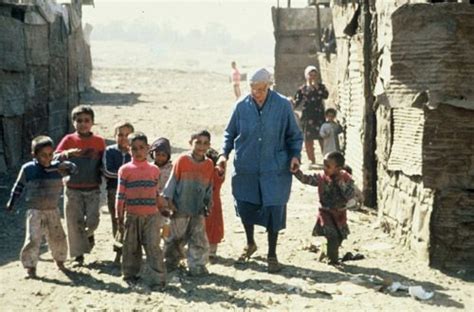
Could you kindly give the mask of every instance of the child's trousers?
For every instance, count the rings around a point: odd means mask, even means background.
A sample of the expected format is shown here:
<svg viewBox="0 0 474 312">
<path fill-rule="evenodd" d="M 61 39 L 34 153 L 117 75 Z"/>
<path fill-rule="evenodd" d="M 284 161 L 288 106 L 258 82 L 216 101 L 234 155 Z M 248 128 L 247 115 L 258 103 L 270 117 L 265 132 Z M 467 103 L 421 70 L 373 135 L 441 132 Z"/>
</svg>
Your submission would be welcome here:
<svg viewBox="0 0 474 312">
<path fill-rule="evenodd" d="M 147 267 L 157 276 L 152 276 L 152 278 L 161 282 L 165 282 L 165 267 L 163 261 L 163 254 L 160 245 L 160 236 L 157 230 L 159 226 L 159 214 L 157 213 L 152 215 L 142 216 L 127 214 L 125 225 L 123 248 L 122 272 L 125 277 L 136 277 L 140 272 L 142 261 L 142 246 L 144 247 L 146 258 Z"/>
<path fill-rule="evenodd" d="M 171 221 L 171 232 L 169 237 L 165 242 L 165 256 L 167 265 L 172 267 L 178 264 L 182 255 L 182 246 L 187 243 L 188 244 L 187 255 L 188 268 L 191 269 L 201 266 L 205 266 L 208 260 L 209 252 L 209 245 L 205 229 L 205 218 L 202 214 L 197 216 L 181 216 L 173 217 Z"/>
<path fill-rule="evenodd" d="M 67 247 L 66 236 L 61 223 L 58 210 L 43 210 L 29 209 L 26 214 L 27 218 L 26 223 L 26 233 L 25 242 L 20 254 L 20 258 L 23 266 L 26 268 L 31 268 L 36 267 L 39 258 L 41 241 L 44 234 L 45 235 L 54 260 L 60 262 L 64 262 L 67 257 Z"/>
<path fill-rule="evenodd" d="M 88 238 L 93 235 L 99 224 L 100 216 L 99 208 L 100 204 L 100 190 L 94 190 L 86 191 L 67 188 L 65 190 L 65 214 L 67 222 L 67 228 L 70 256 L 74 258 L 90 252 L 93 246 Z"/>
</svg>

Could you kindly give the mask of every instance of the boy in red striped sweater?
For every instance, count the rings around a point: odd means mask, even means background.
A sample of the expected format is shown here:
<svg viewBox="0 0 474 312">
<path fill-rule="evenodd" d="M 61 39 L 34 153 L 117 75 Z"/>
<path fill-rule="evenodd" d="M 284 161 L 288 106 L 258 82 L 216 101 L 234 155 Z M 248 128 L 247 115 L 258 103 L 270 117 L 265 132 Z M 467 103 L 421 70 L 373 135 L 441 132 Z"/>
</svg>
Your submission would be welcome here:
<svg viewBox="0 0 474 312">
<path fill-rule="evenodd" d="M 123 245 L 122 273 L 126 282 L 132 284 L 138 281 L 142 259 L 142 245 L 145 250 L 148 269 L 147 275 L 153 280 L 153 284 L 157 284 L 162 288 L 166 285 L 165 269 L 163 261 L 163 254 L 160 247 L 160 237 L 157 230 L 159 226 L 158 193 L 158 181 L 160 172 L 157 166 L 146 161 L 149 149 L 147 138 L 142 132 L 135 132 L 128 136 L 132 157 L 132 161 L 122 166 L 118 172 L 118 185 L 116 203 L 116 214 L 119 231 L 124 234 Z"/>
</svg>

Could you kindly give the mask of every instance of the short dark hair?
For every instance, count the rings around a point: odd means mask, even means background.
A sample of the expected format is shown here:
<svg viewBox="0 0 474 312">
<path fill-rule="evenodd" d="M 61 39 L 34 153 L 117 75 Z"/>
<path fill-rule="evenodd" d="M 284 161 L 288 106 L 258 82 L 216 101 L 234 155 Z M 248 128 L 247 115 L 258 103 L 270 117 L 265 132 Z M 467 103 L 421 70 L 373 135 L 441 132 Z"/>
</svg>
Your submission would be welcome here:
<svg viewBox="0 0 474 312">
<path fill-rule="evenodd" d="M 72 110 L 71 115 L 72 120 L 75 121 L 80 114 L 86 114 L 91 116 L 92 121 L 94 121 L 94 112 L 91 106 L 89 105 L 81 105 L 77 106 Z"/>
<path fill-rule="evenodd" d="M 332 115 L 337 116 L 337 110 L 333 108 L 329 108 L 325 110 L 325 116 L 329 115 L 330 114 L 334 114 Z"/>
<path fill-rule="evenodd" d="M 200 136 L 204 136 L 207 137 L 211 142 L 211 135 L 209 131 L 205 130 L 201 130 L 201 131 L 193 133 L 191 136 L 190 141 L 191 142 L 196 139 L 196 138 Z"/>
<path fill-rule="evenodd" d="M 120 129 L 123 128 L 127 127 L 127 128 L 131 129 L 131 132 L 134 132 L 134 128 L 132 124 L 129 122 L 120 122 L 116 124 L 115 123 L 114 130 L 114 135 L 117 135 Z"/>
<path fill-rule="evenodd" d="M 32 139 L 31 145 L 31 149 L 32 153 L 36 155 L 42 148 L 49 146 L 54 148 L 54 144 L 53 140 L 49 137 L 47 136 L 41 135 Z"/>
<path fill-rule="evenodd" d="M 351 175 L 352 175 L 353 171 L 351 167 L 349 165 L 345 164 L 343 168 L 345 171 Z"/>
<path fill-rule="evenodd" d="M 333 151 L 325 155 L 324 159 L 331 160 L 333 160 L 336 164 L 339 167 L 343 168 L 345 163 L 345 159 L 342 153 L 341 153 L 337 151 Z"/>
<path fill-rule="evenodd" d="M 128 140 L 129 144 L 132 145 L 132 143 L 138 140 L 142 141 L 146 144 L 148 144 L 148 140 L 146 135 L 142 132 L 136 131 L 138 132 L 134 132 L 130 134 L 129 133 Z"/>
</svg>

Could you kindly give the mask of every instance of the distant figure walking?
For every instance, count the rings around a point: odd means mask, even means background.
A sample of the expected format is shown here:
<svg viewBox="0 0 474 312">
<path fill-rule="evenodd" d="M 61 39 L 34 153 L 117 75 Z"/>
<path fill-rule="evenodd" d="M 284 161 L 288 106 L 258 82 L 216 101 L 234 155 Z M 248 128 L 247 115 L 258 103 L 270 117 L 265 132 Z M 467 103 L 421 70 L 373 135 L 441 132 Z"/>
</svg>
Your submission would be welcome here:
<svg viewBox="0 0 474 312">
<path fill-rule="evenodd" d="M 232 61 L 231 66 L 232 67 L 231 76 L 234 93 L 236 97 L 236 99 L 240 98 L 241 94 L 240 85 L 241 76 L 239 71 L 237 68 L 236 62 L 234 61 Z"/>
<path fill-rule="evenodd" d="M 314 140 L 318 140 L 321 148 L 322 149 L 323 142 L 320 133 L 320 129 L 325 120 L 325 110 L 323 100 L 328 98 L 328 91 L 323 83 L 319 80 L 319 74 L 315 66 L 307 66 L 304 72 L 306 83 L 298 89 L 294 98 L 295 102 L 295 109 L 301 106 L 302 110 L 300 122 L 304 136 L 304 140 L 307 156 L 310 162 L 309 166 L 315 165 Z"/>
</svg>

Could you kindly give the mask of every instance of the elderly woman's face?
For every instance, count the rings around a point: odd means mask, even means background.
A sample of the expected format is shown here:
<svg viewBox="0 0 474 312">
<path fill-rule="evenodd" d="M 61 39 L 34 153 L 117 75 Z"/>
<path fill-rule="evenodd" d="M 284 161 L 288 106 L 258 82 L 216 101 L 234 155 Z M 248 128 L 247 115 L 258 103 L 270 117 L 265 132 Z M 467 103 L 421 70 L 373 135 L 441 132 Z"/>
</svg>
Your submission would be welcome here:
<svg viewBox="0 0 474 312">
<path fill-rule="evenodd" d="M 261 105 L 264 103 L 268 93 L 269 88 L 269 84 L 265 82 L 258 82 L 250 85 L 251 93 L 251 95 L 254 100 L 257 104 Z"/>
</svg>

